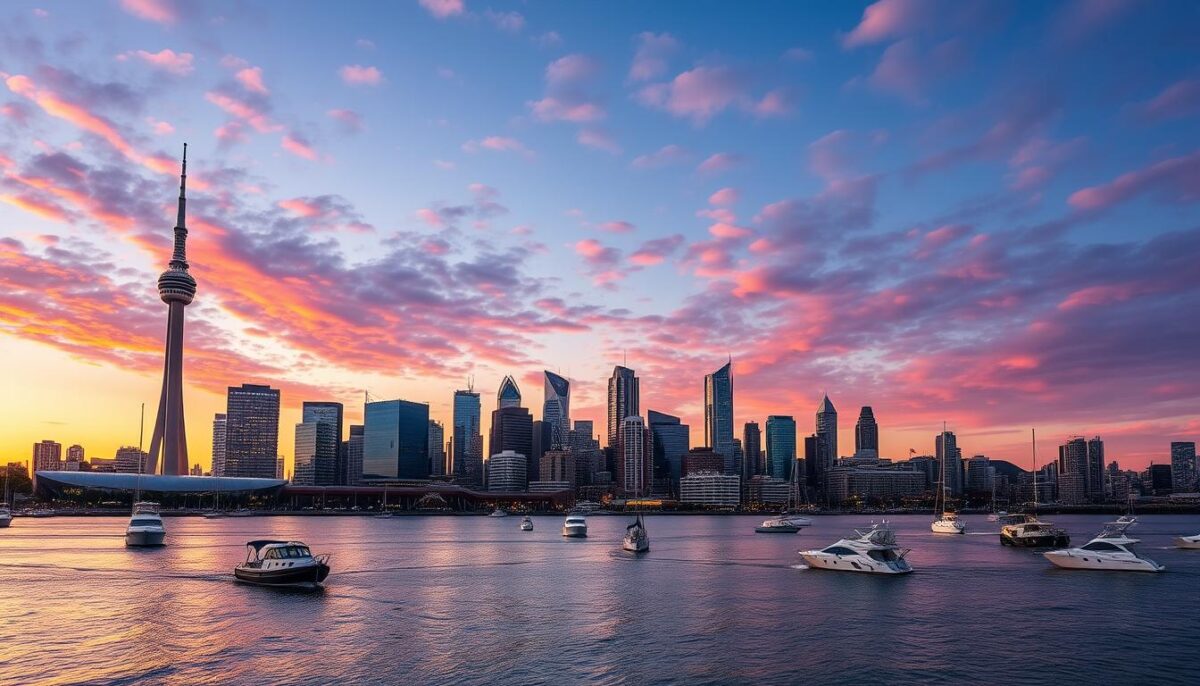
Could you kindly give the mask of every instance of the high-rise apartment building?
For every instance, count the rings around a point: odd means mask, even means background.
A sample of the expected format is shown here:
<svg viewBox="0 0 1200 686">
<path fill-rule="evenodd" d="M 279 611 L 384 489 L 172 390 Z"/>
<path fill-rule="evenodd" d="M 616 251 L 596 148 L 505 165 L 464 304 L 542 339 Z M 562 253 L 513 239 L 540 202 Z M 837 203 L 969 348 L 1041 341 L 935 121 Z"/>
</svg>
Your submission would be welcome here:
<svg viewBox="0 0 1200 686">
<path fill-rule="evenodd" d="M 304 401 L 302 405 L 302 422 L 307 424 L 322 423 L 329 425 L 330 430 L 319 433 L 322 444 L 317 447 L 317 453 L 322 457 L 316 468 L 316 485 L 345 485 L 346 468 L 344 455 L 341 450 L 344 409 L 342 403 L 323 401 Z M 332 460 L 329 464 L 324 464 L 326 459 Z M 295 468 L 299 473 L 299 465 Z"/>
<path fill-rule="evenodd" d="M 521 407 L 508 406 L 499 408 L 492 413 L 490 437 L 488 451 L 491 456 L 507 451 L 518 453 L 525 457 L 527 464 L 524 472 L 529 480 L 539 480 L 538 472 L 540 465 L 533 464 L 533 419 L 528 409 Z"/>
<path fill-rule="evenodd" d="M 545 427 L 545 431 L 549 438 L 548 444 L 543 449 L 560 450 L 566 446 L 570 427 L 570 382 L 565 378 L 547 370 L 544 374 L 544 400 L 542 421 Z"/>
<path fill-rule="evenodd" d="M 870 406 L 862 406 L 855 428 L 855 457 L 862 458 L 879 458 L 879 436 L 877 423 Z"/>
<path fill-rule="evenodd" d="M 429 420 L 428 438 L 430 462 L 430 476 L 442 476 L 446 474 L 445 432 L 443 424 L 434 420 Z"/>
<path fill-rule="evenodd" d="M 347 485 L 357 485 L 362 481 L 363 469 L 364 425 L 350 425 L 348 439 L 344 450 L 346 457 L 346 470 L 345 481 Z"/>
<path fill-rule="evenodd" d="M 838 445 L 838 414 L 828 395 L 824 395 L 815 416 L 815 432 L 819 439 L 824 445 L 824 458 L 826 460 L 825 469 L 831 468 L 839 458 Z"/>
<path fill-rule="evenodd" d="M 705 376 L 704 385 L 705 419 L 705 439 L 707 446 L 725 458 L 724 474 L 736 474 L 736 454 L 734 444 L 734 414 L 732 372 L 732 360 L 714 372 Z"/>
<path fill-rule="evenodd" d="M 211 475 L 216 476 L 225 476 L 226 462 L 227 420 L 227 414 L 217 412 L 214 416 L 212 432 L 212 462 Z"/>
<path fill-rule="evenodd" d="M 797 433 L 796 422 L 792 416 L 772 415 L 767 418 L 765 429 L 766 456 L 769 467 L 769 476 L 789 482 L 792 477 L 791 471 L 796 461 Z"/>
<path fill-rule="evenodd" d="M 450 471 L 454 476 L 456 482 L 470 488 L 482 487 L 483 467 L 483 440 L 481 430 L 481 409 L 480 394 L 471 389 L 454 391 Z"/>
<path fill-rule="evenodd" d="M 762 443 L 761 431 L 758 423 L 754 421 L 744 423 L 742 442 L 743 450 L 743 467 L 742 471 L 743 483 L 748 483 L 750 478 L 757 475 L 764 475 L 769 474 L 769 468 L 766 463 Z"/>
<path fill-rule="evenodd" d="M 622 423 L 619 456 L 619 479 L 622 490 L 628 496 L 643 496 L 649 494 L 652 480 L 652 466 L 653 446 L 644 421 L 640 416 L 629 416 Z"/>
<path fill-rule="evenodd" d="M 633 370 L 623 366 L 615 366 L 608 383 L 607 406 L 607 440 L 606 447 L 614 448 L 619 444 L 621 423 L 628 416 L 640 416 L 640 383 Z"/>
<path fill-rule="evenodd" d="M 1172 478 L 1172 488 L 1174 493 L 1192 493 L 1197 491 L 1197 479 L 1196 446 L 1195 442 L 1189 441 L 1171 442 L 1170 447 Z"/>
<path fill-rule="evenodd" d="M 957 446 L 956 435 L 949 431 L 945 431 L 935 436 L 935 453 L 942 471 L 943 486 L 951 497 L 962 497 L 964 490 L 964 480 L 961 449 Z"/>
<path fill-rule="evenodd" d="M 296 485 L 319 486 L 337 485 L 337 465 L 340 445 L 336 438 L 336 425 L 332 422 L 315 419 L 295 424 L 295 457 L 292 481 Z"/>
<path fill-rule="evenodd" d="M 62 447 L 60 443 L 50 440 L 44 440 L 39 443 L 33 444 L 32 458 L 33 470 L 35 474 L 39 471 L 60 471 L 62 468 Z"/>
<path fill-rule="evenodd" d="M 680 417 L 650 410 L 647 413 L 648 427 L 651 432 L 653 461 L 657 465 L 664 465 L 673 487 L 677 487 L 681 472 L 683 456 L 687 454 L 690 448 L 690 426 L 681 423 Z"/>
<path fill-rule="evenodd" d="M 280 391 L 265 385 L 244 384 L 240 387 L 228 387 L 226 419 L 225 475 L 238 477 L 275 478 L 277 470 L 280 399 Z"/>
<path fill-rule="evenodd" d="M 364 410 L 363 467 L 363 479 L 427 479 L 429 475 L 428 434 L 429 408 L 428 404 L 399 400 L 366 403 Z"/>
<path fill-rule="evenodd" d="M 527 456 L 511 450 L 506 450 L 492 455 L 488 460 L 487 469 L 487 490 L 499 492 L 523 492 L 527 490 L 528 480 L 526 471 L 527 463 Z"/>
</svg>

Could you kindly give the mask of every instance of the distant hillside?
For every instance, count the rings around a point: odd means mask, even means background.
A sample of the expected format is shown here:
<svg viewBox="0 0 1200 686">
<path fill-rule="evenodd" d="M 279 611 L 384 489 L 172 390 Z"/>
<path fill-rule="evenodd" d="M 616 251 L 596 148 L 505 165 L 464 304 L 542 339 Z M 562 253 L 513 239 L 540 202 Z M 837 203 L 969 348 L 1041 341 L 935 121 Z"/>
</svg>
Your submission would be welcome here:
<svg viewBox="0 0 1200 686">
<path fill-rule="evenodd" d="M 1011 480 L 1015 482 L 1019 474 L 1027 474 L 1029 472 L 1007 461 L 992 459 L 988 464 L 995 469 L 997 475 L 1002 475 L 1006 476 Z"/>
</svg>

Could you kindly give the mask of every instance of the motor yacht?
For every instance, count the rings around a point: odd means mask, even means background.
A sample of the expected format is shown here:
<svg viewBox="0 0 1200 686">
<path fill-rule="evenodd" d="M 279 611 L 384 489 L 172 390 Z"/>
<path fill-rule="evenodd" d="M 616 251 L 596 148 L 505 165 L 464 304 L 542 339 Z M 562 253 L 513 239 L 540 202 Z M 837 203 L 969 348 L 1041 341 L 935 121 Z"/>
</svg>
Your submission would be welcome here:
<svg viewBox="0 0 1200 686">
<path fill-rule="evenodd" d="M 1003 545 L 1022 547 L 1064 547 L 1069 545 L 1069 537 L 1064 530 L 1049 523 L 1038 520 L 1036 516 L 1027 514 L 1004 515 L 1001 521 L 1000 540 Z"/>
<path fill-rule="evenodd" d="M 255 540 L 247 543 L 247 560 L 233 569 L 235 577 L 240 581 L 259 585 L 313 587 L 318 586 L 327 578 L 330 571 L 327 554 L 314 556 L 307 545 L 299 541 Z"/>
<path fill-rule="evenodd" d="M 817 550 L 799 551 L 809 568 L 876 574 L 905 574 L 913 571 L 905 556 L 909 551 L 898 546 L 893 532 L 885 521 L 865 531 L 855 531 L 856 538 L 842 539 L 830 546 Z"/>
<path fill-rule="evenodd" d="M 1127 530 L 1136 523 L 1136 518 L 1127 516 L 1117 521 L 1107 524 L 1100 534 L 1081 547 L 1049 551 L 1042 553 L 1047 560 L 1060 568 L 1099 570 L 1157 572 L 1165 571 L 1164 566 L 1152 560 L 1139 556 L 1133 549 L 1133 545 L 1140 541 L 1128 536 Z"/>
<path fill-rule="evenodd" d="M 11 511 L 7 503 L 0 503 L 0 528 L 6 528 L 10 526 L 13 518 Z"/>
<path fill-rule="evenodd" d="M 522 520 L 520 524 L 520 530 L 525 531 L 532 531 L 534 527 L 533 521 L 529 515 L 525 515 Z"/>
<path fill-rule="evenodd" d="M 136 502 L 133 507 L 133 512 L 125 534 L 125 545 L 131 547 L 144 547 L 164 545 L 165 537 L 165 528 L 161 517 L 158 503 L 148 502 Z"/>
<path fill-rule="evenodd" d="M 633 523 L 628 525 L 623 539 L 622 546 L 623 550 L 636 553 L 643 553 L 649 551 L 649 537 L 641 514 L 638 513 Z"/>
<path fill-rule="evenodd" d="M 507 512 L 501 508 L 497 507 L 496 509 L 492 511 L 489 515 L 491 517 L 504 517 L 509 516 Z"/>
<path fill-rule="evenodd" d="M 966 525 L 958 518 L 957 512 L 944 511 L 941 517 L 931 523 L 931 530 L 934 533 L 947 534 L 965 534 Z"/>
<path fill-rule="evenodd" d="M 810 526 L 812 522 L 811 518 L 795 515 L 781 515 L 781 516 L 770 518 L 763 521 L 760 525 L 755 528 L 755 533 L 795 533 L 805 526 Z"/>
<path fill-rule="evenodd" d="M 1186 549 L 1200 549 L 1200 535 L 1194 535 L 1196 536 L 1178 537 L 1174 539 L 1174 543 L 1177 548 Z"/>
<path fill-rule="evenodd" d="M 585 516 L 581 513 L 572 512 L 565 519 L 562 529 L 562 536 L 580 538 L 587 536 L 587 526 Z"/>
</svg>

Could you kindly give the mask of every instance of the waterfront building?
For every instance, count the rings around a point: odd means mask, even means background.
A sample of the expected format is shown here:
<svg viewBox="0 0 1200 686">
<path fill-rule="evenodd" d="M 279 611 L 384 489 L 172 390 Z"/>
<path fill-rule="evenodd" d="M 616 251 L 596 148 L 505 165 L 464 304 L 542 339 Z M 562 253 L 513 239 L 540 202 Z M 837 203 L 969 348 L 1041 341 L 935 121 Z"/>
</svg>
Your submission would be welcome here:
<svg viewBox="0 0 1200 686">
<path fill-rule="evenodd" d="M 743 454 L 743 465 L 742 474 L 744 482 L 753 476 L 767 474 L 768 470 L 762 448 L 762 442 L 761 431 L 758 423 L 754 421 L 744 423 L 742 440 Z"/>
<path fill-rule="evenodd" d="M 480 394 L 469 388 L 465 390 L 456 390 L 454 395 L 453 410 L 453 433 L 451 443 L 451 472 L 454 476 L 456 482 L 469 488 L 482 486 L 482 470 L 483 442 L 481 430 L 481 409 Z"/>
<path fill-rule="evenodd" d="M 276 478 L 277 469 L 280 398 L 280 391 L 265 385 L 244 384 L 240 387 L 228 387 L 226 417 L 225 475 L 238 477 Z M 150 460 L 152 466 L 153 457 L 151 453 Z"/>
<path fill-rule="evenodd" d="M 681 471 L 681 477 L 701 472 L 722 472 L 724 467 L 724 457 L 707 447 L 691 448 L 682 458 Z"/>
<path fill-rule="evenodd" d="M 115 458 L 104 458 L 92 457 L 89 461 L 90 471 L 112 473 L 118 472 L 117 471 Z"/>
<path fill-rule="evenodd" d="M 940 479 L 940 464 L 936 456 L 932 455 L 912 455 L 907 461 L 901 464 L 924 475 L 926 482 L 926 489 L 931 490 L 935 488 L 937 483 Z"/>
<path fill-rule="evenodd" d="M 83 447 L 77 443 L 68 447 L 66 461 L 70 462 L 81 463 L 85 460 L 85 452 Z"/>
<path fill-rule="evenodd" d="M 488 461 L 487 468 L 487 490 L 491 492 L 524 492 L 527 487 L 527 456 L 511 450 L 505 450 L 491 456 Z"/>
<path fill-rule="evenodd" d="M 991 492 L 994 475 L 994 470 L 991 466 L 989 457 L 983 455 L 975 455 L 968 459 L 966 465 L 966 479 L 965 488 L 967 492 L 978 494 Z"/>
<path fill-rule="evenodd" d="M 345 485 L 344 477 L 346 470 L 341 445 L 343 430 L 343 419 L 344 409 L 342 403 L 331 402 L 303 401 L 302 406 L 302 423 L 322 422 L 329 425 L 332 430 L 320 433 L 320 439 L 324 443 L 316 449 L 321 457 L 332 455 L 331 468 L 330 472 L 322 462 L 316 469 L 317 478 L 316 485 Z M 329 478 L 328 482 L 322 481 Z"/>
<path fill-rule="evenodd" d="M 522 397 L 518 386 L 515 380 L 511 375 L 507 375 L 503 379 L 497 392 L 497 409 L 512 407 L 520 407 L 522 402 Z"/>
<path fill-rule="evenodd" d="M 367 402 L 364 407 L 363 480 L 404 479 L 427 479 L 429 475 L 428 434 L 429 408 L 428 404 L 397 400 Z"/>
<path fill-rule="evenodd" d="M 723 473 L 728 474 L 736 474 L 736 456 L 734 448 L 734 416 L 732 370 L 732 359 L 724 366 L 712 373 L 705 376 L 704 383 L 705 425 L 705 444 L 715 452 L 723 456 L 724 460 Z"/>
<path fill-rule="evenodd" d="M 362 480 L 363 470 L 364 438 L 364 425 L 349 425 L 349 436 L 345 446 L 346 464 L 346 470 L 345 481 L 347 485 L 358 485 Z"/>
<path fill-rule="evenodd" d="M 821 449 L 822 457 L 825 461 L 824 468 L 828 469 L 835 465 L 837 460 L 840 455 L 838 451 L 838 412 L 826 393 L 820 402 L 815 417 L 815 431 L 819 442 L 824 445 Z"/>
<path fill-rule="evenodd" d="M 649 410 L 647 414 L 648 423 L 652 438 L 654 464 L 665 466 L 665 476 L 670 480 L 672 490 L 677 489 L 678 481 L 682 474 L 682 462 L 690 447 L 690 427 L 682 423 L 679 417 L 656 411 Z"/>
<path fill-rule="evenodd" d="M 138 473 L 140 469 L 144 472 L 148 467 L 148 455 L 145 451 L 133 446 L 122 446 L 115 452 L 114 463 L 115 471 L 121 473 Z"/>
<path fill-rule="evenodd" d="M 444 447 L 445 433 L 443 424 L 434 420 L 429 420 L 428 435 L 428 453 L 430 457 L 430 476 L 442 476 L 446 475 L 446 455 Z"/>
<path fill-rule="evenodd" d="M 1170 464 L 1157 464 L 1151 463 L 1141 476 L 1143 493 L 1155 496 L 1171 495 L 1172 491 L 1172 470 Z"/>
<path fill-rule="evenodd" d="M 740 503 L 740 475 L 726 475 L 716 471 L 701 471 L 683 476 L 680 481 L 680 502 L 685 504 L 728 508 L 737 507 Z"/>
<path fill-rule="evenodd" d="M 39 471 L 62 471 L 62 447 L 60 443 L 50 440 L 44 440 L 39 443 L 33 444 L 32 459 L 33 470 L 35 474 Z"/>
<path fill-rule="evenodd" d="M 214 416 L 212 432 L 212 465 L 211 472 L 213 476 L 225 476 L 227 429 L 227 414 L 217 412 Z"/>
<path fill-rule="evenodd" d="M 541 457 L 539 463 L 540 482 L 568 482 L 573 488 L 577 481 L 577 457 L 573 450 L 554 450 L 546 451 Z"/>
<path fill-rule="evenodd" d="M 488 451 L 493 455 L 506 451 L 516 452 L 526 457 L 527 462 L 525 473 L 529 480 L 539 480 L 538 465 L 533 463 L 533 419 L 528 409 L 514 406 L 505 406 L 493 411 L 491 418 L 491 429 Z"/>
<path fill-rule="evenodd" d="M 1179 441 L 1170 443 L 1170 449 L 1172 476 L 1172 488 L 1175 493 L 1185 493 L 1196 492 L 1197 486 L 1196 443 L 1192 442 Z"/>
<path fill-rule="evenodd" d="M 1087 496 L 1094 501 L 1100 501 L 1104 499 L 1106 490 L 1104 480 L 1105 451 L 1103 442 L 1098 436 L 1087 440 Z"/>
<path fill-rule="evenodd" d="M 609 380 L 607 399 L 607 442 L 605 447 L 616 448 L 620 439 L 620 429 L 622 421 L 628 416 L 640 416 L 640 383 L 633 370 L 623 366 L 616 366 Z"/>
<path fill-rule="evenodd" d="M 296 485 L 319 486 L 337 485 L 337 459 L 340 445 L 335 436 L 336 424 L 309 417 L 314 420 L 295 424 L 294 460 L 294 471 L 292 481 Z"/>
<path fill-rule="evenodd" d="M 961 449 L 957 446 L 956 435 L 950 431 L 944 431 L 935 437 L 935 447 L 936 455 L 939 465 L 944 465 L 944 482 L 943 486 L 951 497 L 962 497 L 964 490 L 964 482 Z"/>
<path fill-rule="evenodd" d="M 790 482 L 775 477 L 763 475 L 755 475 L 748 480 L 748 502 L 766 506 L 775 506 L 782 505 L 788 502 L 790 494 Z"/>
<path fill-rule="evenodd" d="M 571 491 L 575 488 L 571 482 L 558 480 L 543 480 L 539 481 L 530 481 L 527 489 L 529 493 L 556 493 L 564 491 Z"/>
<path fill-rule="evenodd" d="M 855 426 L 855 457 L 862 458 L 879 458 L 879 439 L 878 426 L 871 406 L 863 406 Z"/>
<path fill-rule="evenodd" d="M 544 369 L 544 400 L 542 421 L 549 439 L 544 448 L 558 450 L 567 447 L 568 435 L 570 428 L 570 383 L 566 378 Z"/>
<path fill-rule="evenodd" d="M 653 449 L 652 440 L 643 420 L 640 416 L 629 416 L 623 421 L 620 436 L 618 480 L 623 491 L 628 495 L 649 495 L 652 478 L 652 463 Z"/>
<path fill-rule="evenodd" d="M 190 273 L 186 255 L 186 241 L 188 233 L 186 226 L 186 147 L 185 143 L 181 171 L 176 224 L 174 228 L 173 252 L 166 271 L 160 275 L 157 284 L 160 298 L 168 307 L 168 319 L 165 341 L 164 375 L 158 410 L 151 439 L 147 472 L 153 474 L 160 472 L 165 475 L 187 475 L 190 464 L 188 457 L 184 420 L 183 385 L 184 310 L 193 300 L 197 290 L 197 282 Z"/>
<path fill-rule="evenodd" d="M 926 488 L 924 475 L 914 470 L 906 469 L 875 467 L 839 467 L 829 469 L 827 476 L 827 500 L 834 505 L 842 505 L 853 499 L 861 504 L 873 504 L 879 502 L 893 504 L 906 497 L 922 496 Z"/>
<path fill-rule="evenodd" d="M 795 466 L 797 433 L 795 420 L 792 416 L 772 415 L 766 419 L 766 457 L 769 468 L 768 474 L 775 478 L 790 482 L 791 476 L 791 469 Z"/>
<path fill-rule="evenodd" d="M 1088 454 L 1089 444 L 1083 437 L 1077 436 L 1071 438 L 1059 446 L 1058 469 L 1058 500 L 1064 504 L 1083 504 L 1089 502 L 1089 486 L 1092 481 L 1089 472 L 1092 465 Z"/>
</svg>

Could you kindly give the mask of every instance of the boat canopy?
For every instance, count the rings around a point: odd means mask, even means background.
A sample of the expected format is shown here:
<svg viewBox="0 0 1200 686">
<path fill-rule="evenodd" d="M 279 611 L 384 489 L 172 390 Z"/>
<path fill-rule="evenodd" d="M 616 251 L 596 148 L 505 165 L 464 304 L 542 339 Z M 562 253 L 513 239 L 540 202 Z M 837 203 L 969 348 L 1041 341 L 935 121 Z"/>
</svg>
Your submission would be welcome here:
<svg viewBox="0 0 1200 686">
<path fill-rule="evenodd" d="M 257 552 L 266 546 L 275 544 L 286 545 L 290 543 L 298 545 L 304 545 L 301 543 L 292 541 L 278 540 L 254 540 L 247 543 L 247 547 L 252 547 Z"/>
</svg>

